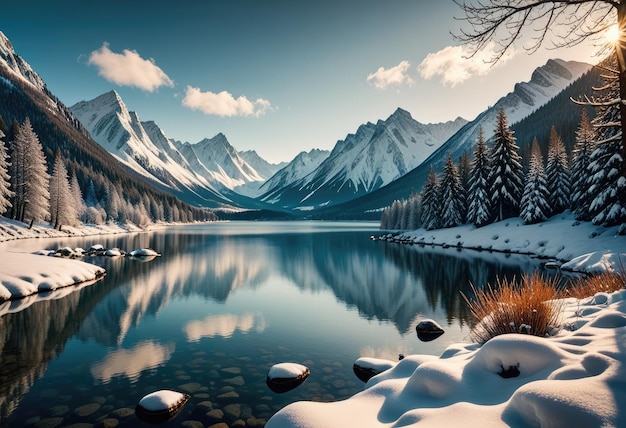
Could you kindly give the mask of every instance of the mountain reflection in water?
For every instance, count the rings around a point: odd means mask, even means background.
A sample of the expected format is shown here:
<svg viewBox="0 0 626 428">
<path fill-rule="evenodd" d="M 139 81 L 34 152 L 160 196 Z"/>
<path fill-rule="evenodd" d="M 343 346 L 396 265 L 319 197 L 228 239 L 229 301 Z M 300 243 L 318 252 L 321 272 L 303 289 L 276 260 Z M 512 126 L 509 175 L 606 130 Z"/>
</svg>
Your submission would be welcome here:
<svg viewBox="0 0 626 428">
<path fill-rule="evenodd" d="M 377 233 L 374 223 L 295 222 L 271 223 L 229 223 L 189 226 L 133 235 L 83 238 L 64 241 L 40 240 L 1 244 L 12 250 L 30 251 L 46 247 L 103 245 L 128 250 L 150 246 L 163 254 L 148 263 L 122 258 L 91 258 L 86 261 L 106 266 L 108 275 L 94 286 L 80 288 L 64 297 L 22 305 L 25 310 L 0 315 L 0 424 L 19 427 L 30 418 L 52 416 L 62 405 L 72 409 L 84 404 L 83 395 L 88 391 L 106 404 L 86 420 L 71 412 L 62 414 L 63 424 L 92 422 L 108 416 L 112 406 L 134 408 L 137 397 L 149 387 L 175 387 L 191 374 L 215 401 L 211 388 L 220 384 L 215 377 L 226 364 L 232 364 L 229 373 L 242 373 L 236 389 L 243 407 L 256 410 L 260 396 L 270 413 L 296 399 L 341 399 L 361 389 L 351 373 L 351 363 L 361 355 L 394 358 L 400 353 L 440 353 L 448 343 L 466 339 L 468 311 L 459 291 L 470 292 L 469 284 L 495 283 L 496 274 L 511 276 L 534 270 L 538 263 L 526 257 L 482 254 L 446 249 L 400 245 L 368 240 L 369 235 Z M 266 369 L 285 358 L 307 360 L 312 366 L 311 379 L 287 396 L 270 396 L 264 383 Z M 433 318 L 446 327 L 446 335 L 431 344 L 417 343 L 413 329 L 419 317 Z M 185 412 L 194 413 L 193 398 L 176 423 L 185 422 Z M 51 391 L 67 401 L 55 404 Z M 175 385 L 159 385 L 167 380 Z"/>
</svg>

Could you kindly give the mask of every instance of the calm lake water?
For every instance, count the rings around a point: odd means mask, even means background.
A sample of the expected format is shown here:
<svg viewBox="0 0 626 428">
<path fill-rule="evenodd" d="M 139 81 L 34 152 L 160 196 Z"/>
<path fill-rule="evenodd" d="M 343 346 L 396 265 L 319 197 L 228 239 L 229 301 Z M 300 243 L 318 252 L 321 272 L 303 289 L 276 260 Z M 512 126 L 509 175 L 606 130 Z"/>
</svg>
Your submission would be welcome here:
<svg viewBox="0 0 626 428">
<path fill-rule="evenodd" d="M 459 291 L 469 292 L 469 284 L 493 283 L 497 274 L 510 276 L 537 269 L 538 263 L 530 258 L 385 243 L 368 239 L 378 232 L 376 223 L 328 222 L 235 222 L 176 227 L 148 233 L 55 240 L 24 240 L 0 244 L 0 251 L 30 251 L 67 246 L 87 248 L 95 243 L 127 250 L 151 246 L 163 255 L 147 263 L 127 258 L 88 258 L 84 260 L 106 267 L 108 274 L 101 282 L 77 290 L 60 299 L 37 302 L 24 310 L 0 316 L 0 426 L 57 427 L 81 423 L 103 426 L 146 426 L 134 414 L 134 407 L 144 395 L 164 388 L 190 393 L 191 399 L 178 416 L 164 426 L 209 426 L 221 421 L 231 425 L 237 418 L 248 422 L 246 426 L 260 426 L 279 409 L 296 400 L 332 401 L 346 398 L 363 389 L 351 366 L 360 355 L 397 360 L 399 354 L 440 354 L 449 344 L 468 339 L 467 310 Z M 282 395 L 271 392 L 265 383 L 268 368 L 279 362 L 297 362 L 310 367 L 311 375 L 303 385 Z M 421 318 L 434 318 L 447 332 L 434 342 L 419 342 L 414 327 Z"/>
</svg>

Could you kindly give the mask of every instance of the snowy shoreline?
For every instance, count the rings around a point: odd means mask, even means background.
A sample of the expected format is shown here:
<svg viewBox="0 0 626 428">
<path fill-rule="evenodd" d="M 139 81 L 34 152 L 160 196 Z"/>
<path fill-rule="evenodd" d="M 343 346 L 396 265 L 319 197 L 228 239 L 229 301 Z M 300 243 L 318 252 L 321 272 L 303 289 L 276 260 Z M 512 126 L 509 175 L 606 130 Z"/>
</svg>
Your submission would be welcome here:
<svg viewBox="0 0 626 428">
<path fill-rule="evenodd" d="M 554 261 L 563 270 L 584 273 L 596 273 L 609 270 L 620 271 L 623 263 L 626 267 L 626 236 L 619 235 L 620 226 L 608 227 L 596 226 L 589 222 L 576 221 L 571 213 L 567 212 L 551 218 L 545 222 L 526 226 L 520 218 L 513 218 L 479 228 L 472 225 L 467 225 L 446 229 L 427 230 L 421 229 L 396 233 L 382 234 L 378 239 L 389 242 L 413 245 L 434 246 L 483 252 L 495 252 L 507 254 L 518 254 Z"/>
</svg>

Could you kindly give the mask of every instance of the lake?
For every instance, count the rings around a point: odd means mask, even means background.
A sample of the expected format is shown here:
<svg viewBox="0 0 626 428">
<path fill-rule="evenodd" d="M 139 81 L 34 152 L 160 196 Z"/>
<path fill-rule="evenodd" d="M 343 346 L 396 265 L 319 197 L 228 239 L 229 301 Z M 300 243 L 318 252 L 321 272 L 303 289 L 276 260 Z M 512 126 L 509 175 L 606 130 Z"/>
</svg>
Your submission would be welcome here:
<svg viewBox="0 0 626 428">
<path fill-rule="evenodd" d="M 460 292 L 470 293 L 470 284 L 495 283 L 496 274 L 512 277 L 538 268 L 539 262 L 528 257 L 386 243 L 369 239 L 379 233 L 377 222 L 226 222 L 175 227 L 146 233 L 79 238 L 12 241 L 0 244 L 0 251 L 30 251 L 67 246 L 87 248 L 96 244 L 128 250 L 150 246 L 163 255 L 145 263 L 132 258 L 85 257 L 85 261 L 107 267 L 107 276 L 100 282 L 77 290 L 60 299 L 38 302 L 19 312 L 0 317 L 0 426 L 57 427 L 83 423 L 98 426 L 147 426 L 134 415 L 135 406 L 144 395 L 163 388 L 189 393 L 192 399 L 167 426 L 209 426 L 221 421 L 229 425 L 238 420 L 246 421 L 246 426 L 261 426 L 275 411 L 296 400 L 334 401 L 346 398 L 362 390 L 364 384 L 353 374 L 352 365 L 360 355 L 397 360 L 400 354 L 439 354 L 451 343 L 468 340 L 468 311 Z M 280 395 L 270 391 L 265 382 L 269 367 L 280 362 L 296 362 L 310 367 L 310 378 L 298 388 Z M 447 332 L 432 342 L 419 342 L 414 327 L 422 318 L 435 319 Z"/>
</svg>

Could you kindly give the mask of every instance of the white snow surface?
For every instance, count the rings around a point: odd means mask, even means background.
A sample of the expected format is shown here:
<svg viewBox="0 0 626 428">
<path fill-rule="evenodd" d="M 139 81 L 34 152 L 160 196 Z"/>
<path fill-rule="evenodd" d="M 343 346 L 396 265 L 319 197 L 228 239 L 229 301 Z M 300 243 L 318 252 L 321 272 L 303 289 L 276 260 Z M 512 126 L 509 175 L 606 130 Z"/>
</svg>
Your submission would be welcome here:
<svg viewBox="0 0 626 428">
<path fill-rule="evenodd" d="M 296 378 L 303 375 L 307 372 L 308 368 L 306 366 L 296 363 L 280 363 L 272 366 L 268 372 L 268 379 L 286 378 L 287 379 Z"/>
<path fill-rule="evenodd" d="M 356 360 L 354 364 L 360 367 L 372 369 L 381 372 L 389 369 L 395 366 L 396 362 L 384 359 L 369 357 L 361 357 Z"/>
<path fill-rule="evenodd" d="M 465 225 L 453 228 L 427 231 L 423 229 L 402 233 L 394 239 L 417 244 L 434 245 L 475 249 L 532 255 L 567 262 L 560 269 L 584 272 L 597 272 L 601 270 L 609 270 L 620 271 L 620 261 L 626 265 L 626 236 L 618 236 L 619 226 L 611 227 L 596 226 L 589 222 L 576 221 L 571 213 L 567 211 L 562 214 L 554 216 L 542 223 L 527 225 L 519 218 L 512 218 L 478 228 L 472 225 Z"/>
<path fill-rule="evenodd" d="M 303 401 L 290 404 L 274 415 L 267 423 L 266 428 L 306 428 L 335 426 L 374 427 L 433 427 L 454 426 L 462 423 L 464 427 L 534 426 L 568 427 L 579 426 L 597 427 L 626 426 L 626 414 L 621 410 L 626 392 L 626 354 L 623 349 L 626 338 L 626 290 L 582 300 L 570 298 L 564 301 L 563 321 L 574 330 L 563 329 L 555 337 L 547 338 L 516 334 L 498 336 L 481 347 L 476 344 L 458 344 L 448 347 L 439 357 L 424 355 L 407 356 L 392 368 L 370 379 L 362 391 L 344 401 L 325 403 Z M 501 370 L 512 366 L 519 367 L 519 376 L 505 379 L 498 375 Z"/>
<path fill-rule="evenodd" d="M 4 301 L 9 299 L 26 297 L 39 292 L 49 291 L 95 279 L 105 273 L 104 269 L 98 266 L 75 260 L 62 259 L 33 254 L 2 252 L 0 256 L 0 300 Z"/>
</svg>

